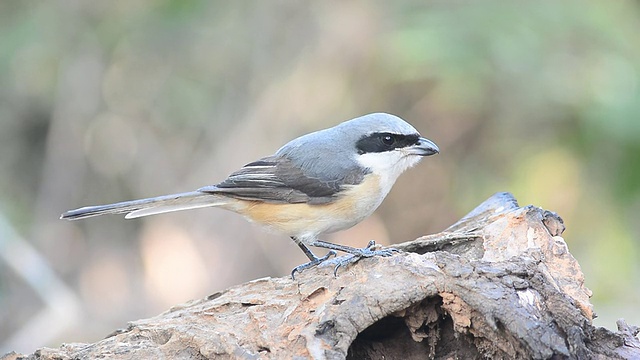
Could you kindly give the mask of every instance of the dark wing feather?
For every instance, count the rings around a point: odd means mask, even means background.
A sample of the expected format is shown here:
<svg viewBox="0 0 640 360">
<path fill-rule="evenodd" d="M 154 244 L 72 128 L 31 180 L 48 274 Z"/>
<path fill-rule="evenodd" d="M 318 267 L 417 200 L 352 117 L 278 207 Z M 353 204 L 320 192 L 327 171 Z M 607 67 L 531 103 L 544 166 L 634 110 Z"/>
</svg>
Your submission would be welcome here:
<svg viewBox="0 0 640 360">
<path fill-rule="evenodd" d="M 270 156 L 246 165 L 241 169 L 233 173 L 226 179 L 217 185 L 202 188 L 198 191 L 210 193 L 221 193 L 239 199 L 277 203 L 298 203 L 321 204 L 328 203 L 337 196 L 345 184 L 355 185 L 361 182 L 364 174 L 357 175 L 353 173 L 338 179 L 321 179 L 317 176 L 310 176 L 306 174 L 289 159 L 284 157 Z"/>
</svg>

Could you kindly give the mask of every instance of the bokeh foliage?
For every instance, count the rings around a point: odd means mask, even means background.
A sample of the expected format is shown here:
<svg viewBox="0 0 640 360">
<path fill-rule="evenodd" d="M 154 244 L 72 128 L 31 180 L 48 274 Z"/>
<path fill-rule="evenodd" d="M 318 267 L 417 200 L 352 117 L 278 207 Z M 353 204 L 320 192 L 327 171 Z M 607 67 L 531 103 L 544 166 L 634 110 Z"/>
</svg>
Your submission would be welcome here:
<svg viewBox="0 0 640 360">
<path fill-rule="evenodd" d="M 438 144 L 443 151 L 403 176 L 376 215 L 362 226 L 330 239 L 354 245 L 365 244 L 369 237 L 401 241 L 444 228 L 494 192 L 511 190 L 523 205 L 531 203 L 560 213 L 568 227 L 564 237 L 584 270 L 602 326 L 612 327 L 617 316 L 640 324 L 640 266 L 640 35 L 639 1 L 399 1 L 395 2 L 189 1 L 136 1 L 98 2 L 54 1 L 0 1 L 0 214 L 52 271 L 45 277 L 41 266 L 23 259 L 5 230 L 0 247 L 5 250 L 0 262 L 0 350 L 32 351 L 36 346 L 98 339 L 128 320 L 153 315 L 169 306 L 260 276 L 281 276 L 305 258 L 286 239 L 250 226 L 233 215 L 211 209 L 132 222 L 110 217 L 72 224 L 56 220 L 61 211 L 79 206 L 184 191 L 216 182 L 242 164 L 268 154 L 293 137 L 367 112 L 386 111 L 402 116 Z M 53 287 L 46 279 L 56 276 L 71 294 L 61 302 L 68 322 L 44 335 L 33 331 L 30 344 L 15 337 L 27 330 L 46 303 L 8 264 L 7 257 L 17 259 L 34 275 L 36 287 Z"/>
</svg>

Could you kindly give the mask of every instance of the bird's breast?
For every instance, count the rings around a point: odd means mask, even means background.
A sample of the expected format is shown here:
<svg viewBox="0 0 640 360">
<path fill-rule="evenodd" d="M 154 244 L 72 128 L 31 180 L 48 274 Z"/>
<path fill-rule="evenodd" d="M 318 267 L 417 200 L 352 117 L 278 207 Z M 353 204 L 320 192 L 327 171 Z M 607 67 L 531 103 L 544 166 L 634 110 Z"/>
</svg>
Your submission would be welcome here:
<svg viewBox="0 0 640 360">
<path fill-rule="evenodd" d="M 369 173 L 360 184 L 348 186 L 338 194 L 335 200 L 327 204 L 311 205 L 305 203 L 291 204 L 277 204 L 253 201 L 246 201 L 230 210 L 238 212 L 253 222 L 259 223 L 291 236 L 316 236 L 323 233 L 328 233 L 350 228 L 372 214 L 375 209 L 379 206 L 386 195 L 381 189 L 379 176 Z"/>
</svg>

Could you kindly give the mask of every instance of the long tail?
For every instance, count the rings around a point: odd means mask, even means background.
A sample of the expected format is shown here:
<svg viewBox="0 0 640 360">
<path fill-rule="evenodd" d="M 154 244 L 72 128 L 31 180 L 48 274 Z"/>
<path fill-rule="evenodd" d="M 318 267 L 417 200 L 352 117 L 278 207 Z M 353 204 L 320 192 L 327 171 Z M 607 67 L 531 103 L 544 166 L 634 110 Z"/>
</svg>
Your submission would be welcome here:
<svg viewBox="0 0 640 360">
<path fill-rule="evenodd" d="M 60 218 L 71 220 L 81 219 L 106 214 L 126 214 L 124 218 L 128 219 L 157 214 L 175 211 L 207 207 L 223 205 L 226 202 L 224 197 L 214 194 L 206 193 L 198 191 L 190 192 L 122 202 L 105 205 L 90 206 L 68 211 L 62 214 Z"/>
</svg>

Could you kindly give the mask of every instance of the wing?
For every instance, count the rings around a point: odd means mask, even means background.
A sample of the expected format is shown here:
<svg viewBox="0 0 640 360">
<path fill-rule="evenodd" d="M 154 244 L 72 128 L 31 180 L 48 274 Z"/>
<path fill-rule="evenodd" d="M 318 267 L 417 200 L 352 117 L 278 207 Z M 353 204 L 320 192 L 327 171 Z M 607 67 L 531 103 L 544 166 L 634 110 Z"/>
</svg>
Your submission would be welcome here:
<svg viewBox="0 0 640 360">
<path fill-rule="evenodd" d="M 241 169 L 233 173 L 225 180 L 217 185 L 204 187 L 197 191 L 222 194 L 240 199 L 276 203 L 298 203 L 321 204 L 327 203 L 339 196 L 345 185 L 355 185 L 360 183 L 365 175 L 357 167 L 340 176 L 322 178 L 323 176 L 306 174 L 288 158 L 279 156 L 270 156 L 246 165 Z"/>
</svg>

